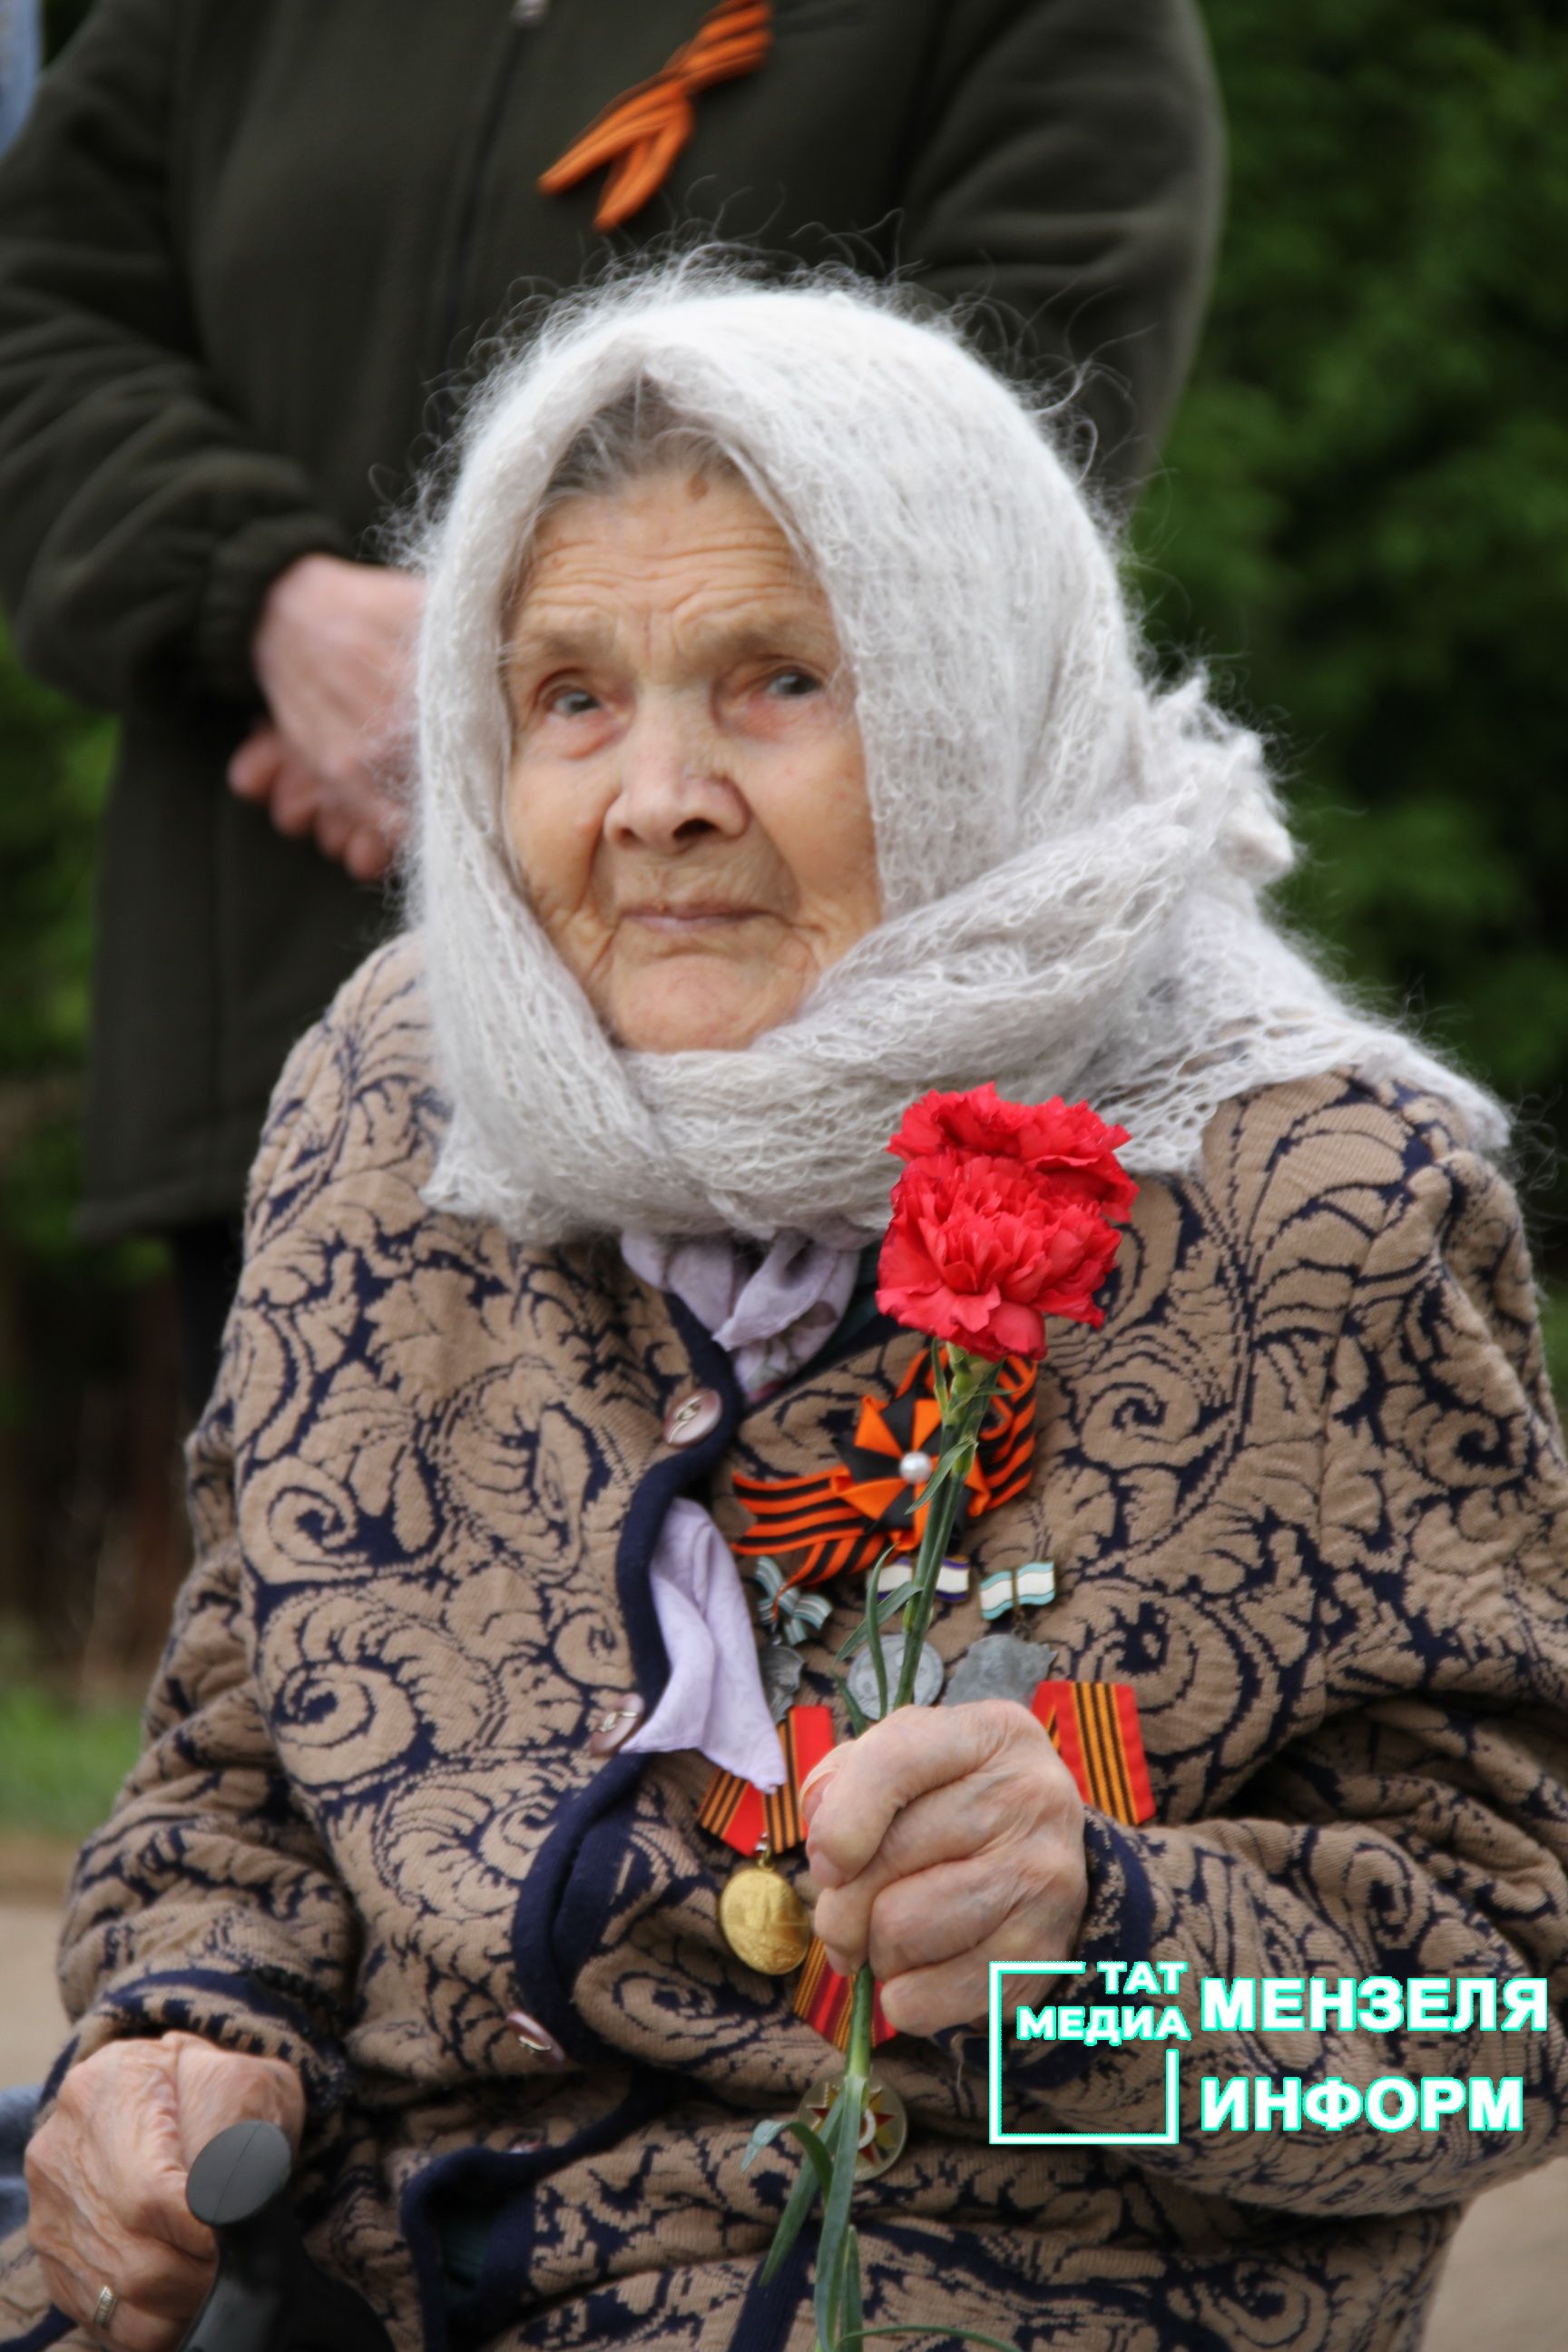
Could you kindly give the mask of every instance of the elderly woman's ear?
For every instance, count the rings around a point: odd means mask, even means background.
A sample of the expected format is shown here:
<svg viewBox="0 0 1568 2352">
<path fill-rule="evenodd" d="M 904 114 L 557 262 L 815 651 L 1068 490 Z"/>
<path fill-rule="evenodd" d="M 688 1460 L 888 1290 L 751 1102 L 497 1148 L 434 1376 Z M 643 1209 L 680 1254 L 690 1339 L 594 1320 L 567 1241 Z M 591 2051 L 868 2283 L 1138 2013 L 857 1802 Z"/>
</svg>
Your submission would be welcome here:
<svg viewBox="0 0 1568 2352">
<path fill-rule="evenodd" d="M 616 1043 L 646 1052 L 739 1048 L 791 1016 L 825 971 L 879 919 L 880 905 L 863 751 L 829 604 L 773 519 L 736 477 L 671 467 L 604 495 L 574 497 L 550 509 L 536 536 L 525 587 L 514 608 L 507 675 L 513 723 L 506 818 L 515 856 L 544 933 Z"/>
</svg>

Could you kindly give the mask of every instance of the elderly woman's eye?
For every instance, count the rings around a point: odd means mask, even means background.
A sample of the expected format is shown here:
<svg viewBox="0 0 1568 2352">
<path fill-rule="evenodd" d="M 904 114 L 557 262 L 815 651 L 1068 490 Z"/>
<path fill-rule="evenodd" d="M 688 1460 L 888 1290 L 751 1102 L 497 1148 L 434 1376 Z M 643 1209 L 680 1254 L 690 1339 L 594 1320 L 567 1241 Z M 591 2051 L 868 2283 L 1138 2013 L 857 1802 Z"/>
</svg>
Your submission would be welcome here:
<svg viewBox="0 0 1568 2352">
<path fill-rule="evenodd" d="M 776 671 L 766 683 L 765 691 L 778 698 L 798 698 L 821 691 L 822 681 L 814 672 L 799 667 L 791 667 Z"/>
<path fill-rule="evenodd" d="M 569 719 L 588 715 L 600 707 L 598 698 L 588 689 L 577 684 L 559 684 L 546 688 L 541 698 L 542 708 L 551 714 Z"/>
</svg>

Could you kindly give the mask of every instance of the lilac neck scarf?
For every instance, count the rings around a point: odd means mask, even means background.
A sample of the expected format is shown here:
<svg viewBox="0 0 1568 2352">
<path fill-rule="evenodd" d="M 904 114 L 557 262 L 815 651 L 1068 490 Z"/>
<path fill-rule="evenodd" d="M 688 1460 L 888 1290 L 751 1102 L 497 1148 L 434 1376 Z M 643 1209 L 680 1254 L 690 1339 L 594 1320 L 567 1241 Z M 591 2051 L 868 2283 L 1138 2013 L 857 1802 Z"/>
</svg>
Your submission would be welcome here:
<svg viewBox="0 0 1568 2352">
<path fill-rule="evenodd" d="M 778 1734 L 763 1687 L 752 1612 L 736 1562 L 705 1507 L 682 1497 L 668 1512 L 651 1562 L 651 1591 L 670 1666 L 668 1684 L 651 1714 L 625 1743 L 623 1751 L 651 1753 L 692 1748 L 766 1790 L 781 1786 L 784 1778 Z M 793 1234 L 778 1237 L 762 1258 L 730 1239 L 667 1240 L 630 1232 L 622 1237 L 622 1254 L 633 1272 L 654 1287 L 674 1293 L 732 1358 L 738 1384 L 748 1400 L 765 1395 L 806 1364 L 838 1328 L 854 1289 L 859 1251 L 830 1248 Z"/>
</svg>

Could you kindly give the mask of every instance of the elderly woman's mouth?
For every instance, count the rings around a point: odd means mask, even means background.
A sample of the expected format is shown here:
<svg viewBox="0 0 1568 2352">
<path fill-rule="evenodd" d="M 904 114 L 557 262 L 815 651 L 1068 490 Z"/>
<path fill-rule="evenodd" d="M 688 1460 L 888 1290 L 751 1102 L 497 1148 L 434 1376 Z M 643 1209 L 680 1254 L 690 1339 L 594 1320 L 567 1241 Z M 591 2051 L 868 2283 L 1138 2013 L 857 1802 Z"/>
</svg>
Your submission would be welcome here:
<svg viewBox="0 0 1568 2352">
<path fill-rule="evenodd" d="M 730 929 L 765 918 L 765 909 L 751 906 L 735 906 L 714 901 L 679 906 L 644 905 L 624 908 L 619 919 L 623 923 L 634 923 L 665 936 L 679 938 L 691 937 L 711 929 Z"/>
</svg>

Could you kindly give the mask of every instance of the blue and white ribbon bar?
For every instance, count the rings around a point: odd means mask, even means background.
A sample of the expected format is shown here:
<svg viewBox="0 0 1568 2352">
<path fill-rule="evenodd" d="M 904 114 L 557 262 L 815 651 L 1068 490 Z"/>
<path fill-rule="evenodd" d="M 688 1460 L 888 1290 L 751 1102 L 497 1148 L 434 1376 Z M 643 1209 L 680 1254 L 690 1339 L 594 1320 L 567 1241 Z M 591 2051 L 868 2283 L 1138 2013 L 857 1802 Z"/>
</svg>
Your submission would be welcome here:
<svg viewBox="0 0 1568 2352">
<path fill-rule="evenodd" d="M 982 1579 L 978 1591 L 982 1616 L 990 1621 L 1016 1607 L 1032 1607 L 1048 1604 L 1055 1599 L 1056 1586 L 1054 1565 L 1051 1561 L 1031 1561 L 1014 1569 L 994 1571 Z"/>
</svg>

